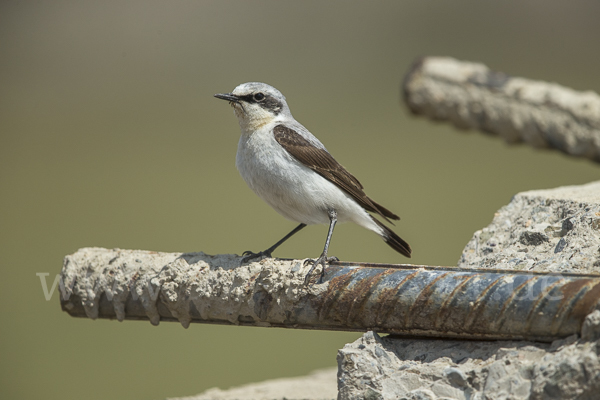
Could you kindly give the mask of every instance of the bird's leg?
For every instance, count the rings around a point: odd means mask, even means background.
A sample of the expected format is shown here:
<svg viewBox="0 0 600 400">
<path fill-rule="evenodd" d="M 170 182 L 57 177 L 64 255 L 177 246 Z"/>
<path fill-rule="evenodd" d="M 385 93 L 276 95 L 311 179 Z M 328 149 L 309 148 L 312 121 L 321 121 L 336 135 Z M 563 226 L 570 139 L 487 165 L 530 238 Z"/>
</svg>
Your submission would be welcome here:
<svg viewBox="0 0 600 400">
<path fill-rule="evenodd" d="M 308 284 L 311 275 L 317 265 L 322 264 L 322 270 L 320 275 L 319 282 L 321 281 L 324 275 L 325 266 L 325 262 L 338 261 L 337 257 L 327 257 L 328 249 L 333 232 L 335 226 L 337 221 L 337 212 L 334 210 L 329 210 L 328 212 L 330 223 L 328 233 L 323 252 L 319 258 L 315 260 L 311 259 L 306 259 L 305 263 L 310 262 L 314 263 L 305 278 L 305 285 Z"/>
<path fill-rule="evenodd" d="M 264 256 L 271 257 L 272 252 L 283 243 L 292 236 L 306 226 L 307 224 L 301 223 L 289 233 L 271 247 L 263 251 L 256 253 L 250 251 L 246 251 L 241 255 L 244 256 L 241 263 L 244 263 L 253 259 L 258 258 Z"/>
</svg>

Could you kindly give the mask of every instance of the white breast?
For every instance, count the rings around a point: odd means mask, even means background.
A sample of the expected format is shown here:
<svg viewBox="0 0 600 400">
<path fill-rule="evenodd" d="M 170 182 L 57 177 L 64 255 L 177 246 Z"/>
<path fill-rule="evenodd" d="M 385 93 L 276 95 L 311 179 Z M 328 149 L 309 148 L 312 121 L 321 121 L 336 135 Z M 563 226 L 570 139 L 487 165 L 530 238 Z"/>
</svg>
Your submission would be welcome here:
<svg viewBox="0 0 600 400">
<path fill-rule="evenodd" d="M 344 192 L 335 185 L 302 164 L 294 158 L 275 140 L 272 130 L 276 123 L 272 123 L 264 126 L 250 134 L 242 133 L 238 146 L 236 165 L 241 175 L 248 185 L 256 194 L 287 219 L 307 224 L 329 224 L 328 210 L 334 209 L 338 214 L 338 222 L 344 222 L 350 220 L 369 229 L 373 229 L 373 222 L 367 213 L 352 199 Z"/>
</svg>

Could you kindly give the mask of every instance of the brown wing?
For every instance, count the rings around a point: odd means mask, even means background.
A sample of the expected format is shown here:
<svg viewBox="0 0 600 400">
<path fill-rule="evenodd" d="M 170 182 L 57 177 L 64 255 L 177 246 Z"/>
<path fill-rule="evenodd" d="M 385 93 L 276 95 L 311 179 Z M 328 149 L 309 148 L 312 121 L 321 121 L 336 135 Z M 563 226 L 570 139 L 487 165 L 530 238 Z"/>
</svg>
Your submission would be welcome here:
<svg viewBox="0 0 600 400">
<path fill-rule="evenodd" d="M 278 143 L 295 158 L 303 164 L 336 185 L 347 193 L 360 205 L 366 210 L 377 213 L 390 222 L 388 218 L 398 220 L 401 218 L 369 198 L 364 192 L 361 183 L 331 156 L 326 150 L 316 147 L 292 129 L 286 127 L 282 125 L 279 125 L 274 128 L 274 136 Z"/>
</svg>

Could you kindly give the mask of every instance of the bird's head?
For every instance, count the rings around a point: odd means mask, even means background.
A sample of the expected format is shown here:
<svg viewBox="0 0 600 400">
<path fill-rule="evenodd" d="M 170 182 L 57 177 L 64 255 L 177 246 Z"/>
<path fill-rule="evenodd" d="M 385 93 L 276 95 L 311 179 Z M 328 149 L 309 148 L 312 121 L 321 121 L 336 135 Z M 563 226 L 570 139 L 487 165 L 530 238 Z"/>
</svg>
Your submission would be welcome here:
<svg viewBox="0 0 600 400">
<path fill-rule="evenodd" d="M 291 114 L 284 97 L 282 93 L 268 84 L 256 82 L 249 82 L 237 86 L 231 93 L 215 94 L 214 96 L 220 99 L 227 100 L 234 109 L 234 112 L 243 130 L 248 130 L 252 131 L 258 129 L 264 125 L 272 122 L 276 119 L 284 120 L 287 116 L 291 118 Z"/>
</svg>

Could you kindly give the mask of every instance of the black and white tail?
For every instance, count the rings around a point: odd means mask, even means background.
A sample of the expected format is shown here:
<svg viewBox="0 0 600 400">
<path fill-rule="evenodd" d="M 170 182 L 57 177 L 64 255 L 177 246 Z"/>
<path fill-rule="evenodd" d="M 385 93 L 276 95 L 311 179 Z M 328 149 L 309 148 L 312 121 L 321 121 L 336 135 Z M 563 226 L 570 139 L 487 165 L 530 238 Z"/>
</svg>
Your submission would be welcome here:
<svg viewBox="0 0 600 400">
<path fill-rule="evenodd" d="M 405 256 L 409 258 L 411 257 L 411 253 L 412 251 L 410 245 L 389 228 L 382 223 L 376 219 L 372 217 L 373 221 L 383 230 L 382 237 L 385 242 L 396 251 Z"/>
</svg>

